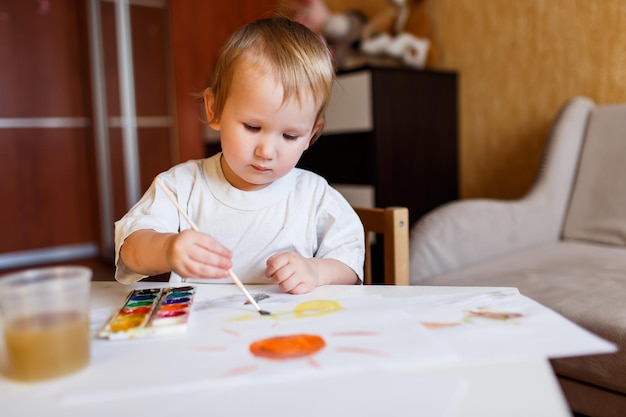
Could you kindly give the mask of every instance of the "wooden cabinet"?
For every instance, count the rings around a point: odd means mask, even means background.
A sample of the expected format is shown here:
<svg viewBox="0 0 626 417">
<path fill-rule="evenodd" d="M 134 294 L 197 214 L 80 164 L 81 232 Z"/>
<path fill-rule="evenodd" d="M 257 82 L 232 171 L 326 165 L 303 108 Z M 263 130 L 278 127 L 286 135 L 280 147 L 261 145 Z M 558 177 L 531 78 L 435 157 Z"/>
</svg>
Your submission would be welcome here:
<svg viewBox="0 0 626 417">
<path fill-rule="evenodd" d="M 322 136 L 304 154 L 298 166 L 317 172 L 333 184 L 347 185 L 372 195 L 373 204 L 380 206 L 408 206 L 411 224 L 427 212 L 439 205 L 458 198 L 457 91 L 457 75 L 453 72 L 418 70 L 403 68 L 363 68 L 339 75 L 327 113 L 327 122 Z"/>
</svg>

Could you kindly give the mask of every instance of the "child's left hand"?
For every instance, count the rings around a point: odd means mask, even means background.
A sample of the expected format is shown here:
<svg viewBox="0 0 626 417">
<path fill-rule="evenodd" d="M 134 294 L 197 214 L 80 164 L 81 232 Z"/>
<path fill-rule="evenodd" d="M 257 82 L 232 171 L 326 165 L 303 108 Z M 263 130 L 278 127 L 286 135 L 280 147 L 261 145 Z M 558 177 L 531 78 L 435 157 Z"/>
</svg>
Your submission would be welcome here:
<svg viewBox="0 0 626 417">
<path fill-rule="evenodd" d="M 360 281 L 355 271 L 340 261 L 332 258 L 306 258 L 294 252 L 281 252 L 275 254 L 268 258 L 265 275 L 278 285 L 282 291 L 294 294 L 302 294 L 311 291 L 314 287 L 323 285 L 334 284 L 352 285 Z"/>
<path fill-rule="evenodd" d="M 280 289 L 285 292 L 295 294 L 301 294 L 309 292 L 315 287 L 319 285 L 319 272 L 314 258 L 306 258 L 294 252 L 280 252 L 269 257 L 266 263 L 267 267 L 265 273 L 275 284 L 279 285 Z"/>
</svg>

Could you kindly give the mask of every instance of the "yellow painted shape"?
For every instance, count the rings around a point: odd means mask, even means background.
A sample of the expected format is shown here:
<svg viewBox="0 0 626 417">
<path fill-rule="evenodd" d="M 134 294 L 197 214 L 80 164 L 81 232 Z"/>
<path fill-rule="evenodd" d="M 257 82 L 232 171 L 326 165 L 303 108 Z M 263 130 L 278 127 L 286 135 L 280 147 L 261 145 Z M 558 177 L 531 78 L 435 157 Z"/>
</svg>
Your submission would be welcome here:
<svg viewBox="0 0 626 417">
<path fill-rule="evenodd" d="M 291 311 L 285 311 L 276 313 L 272 312 L 269 316 L 259 316 L 258 313 L 248 313 L 234 318 L 229 321 L 244 321 L 254 319 L 260 319 L 264 318 L 271 319 L 295 319 L 320 317 L 338 312 L 344 310 L 344 308 L 339 301 L 331 300 L 311 300 L 299 304 Z"/>
<path fill-rule="evenodd" d="M 319 317 L 335 313 L 344 309 L 342 305 L 338 301 L 330 300 L 313 300 L 304 302 L 296 306 L 293 311 L 296 317 L 301 318 Z"/>
</svg>

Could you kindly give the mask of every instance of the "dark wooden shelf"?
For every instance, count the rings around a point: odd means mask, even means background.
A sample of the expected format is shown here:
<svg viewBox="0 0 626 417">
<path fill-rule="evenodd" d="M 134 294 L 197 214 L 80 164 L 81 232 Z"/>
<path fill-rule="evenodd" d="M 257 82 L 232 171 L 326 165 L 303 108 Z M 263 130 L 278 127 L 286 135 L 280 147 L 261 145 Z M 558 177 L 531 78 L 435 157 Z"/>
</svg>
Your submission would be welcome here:
<svg viewBox="0 0 626 417">
<path fill-rule="evenodd" d="M 405 68 L 368 68 L 350 71 L 345 74 L 367 71 L 371 73 L 372 120 L 373 129 L 365 131 L 323 135 L 304 154 L 298 166 L 318 173 L 332 183 L 370 185 L 374 187 L 376 206 L 405 206 L 409 208 L 411 223 L 437 206 L 458 198 L 458 181 L 457 74 L 449 71 L 417 70 Z M 338 74 L 339 83 L 343 74 Z"/>
</svg>

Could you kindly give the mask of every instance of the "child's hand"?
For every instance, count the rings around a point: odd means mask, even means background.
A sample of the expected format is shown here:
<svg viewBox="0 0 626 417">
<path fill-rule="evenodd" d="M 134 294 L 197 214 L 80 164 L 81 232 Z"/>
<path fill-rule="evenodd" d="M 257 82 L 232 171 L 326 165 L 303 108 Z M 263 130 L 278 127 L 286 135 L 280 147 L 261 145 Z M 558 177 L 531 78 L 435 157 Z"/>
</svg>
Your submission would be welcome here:
<svg viewBox="0 0 626 417">
<path fill-rule="evenodd" d="M 358 276 L 350 267 L 338 260 L 330 258 L 306 258 L 294 252 L 281 252 L 275 254 L 268 258 L 265 275 L 278 285 L 282 291 L 294 294 L 302 294 L 310 291 L 317 286 L 332 284 L 350 285 L 360 282 Z"/>
<path fill-rule="evenodd" d="M 219 278 L 228 277 L 228 270 L 232 265 L 231 259 L 232 255 L 231 251 L 222 245 L 210 236 L 203 233 L 191 230 L 185 230 L 170 237 L 165 246 L 165 256 L 169 267 L 183 278 Z"/>
<path fill-rule="evenodd" d="M 266 262 L 267 266 L 265 273 L 267 277 L 271 278 L 272 282 L 278 285 L 282 291 L 294 294 L 300 294 L 309 292 L 315 287 L 320 285 L 318 269 L 314 258 L 306 258 L 294 252 L 281 252 L 271 256 Z"/>
</svg>

